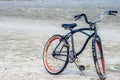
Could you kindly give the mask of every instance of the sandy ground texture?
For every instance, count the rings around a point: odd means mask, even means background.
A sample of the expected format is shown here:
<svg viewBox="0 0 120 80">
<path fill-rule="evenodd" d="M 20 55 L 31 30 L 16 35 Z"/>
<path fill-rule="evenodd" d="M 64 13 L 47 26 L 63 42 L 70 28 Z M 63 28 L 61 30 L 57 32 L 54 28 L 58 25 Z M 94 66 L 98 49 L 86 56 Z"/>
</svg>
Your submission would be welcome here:
<svg viewBox="0 0 120 80">
<path fill-rule="evenodd" d="M 105 7 L 105 1 L 103 0 L 97 2 L 91 3 L 90 2 L 87 7 L 83 5 L 89 1 L 90 0 L 84 0 L 87 2 L 82 1 L 81 6 L 80 5 L 78 6 L 77 1 L 80 3 L 80 0 L 75 0 L 75 2 L 70 4 L 76 4 L 77 6 L 72 5 L 74 6 L 67 5 L 70 3 L 69 0 L 66 0 L 66 3 L 64 3 L 59 0 L 56 0 L 56 1 L 52 3 L 48 3 L 46 2 L 50 0 L 35 0 L 37 4 L 39 1 L 39 3 L 43 2 L 44 6 L 40 4 L 36 7 L 34 3 L 30 2 L 30 5 L 28 5 L 28 1 L 34 1 L 32 0 L 24 0 L 24 2 L 22 2 L 23 0 L 18 1 L 16 0 L 0 0 L 0 52 L 0 80 L 74 80 L 72 79 L 79 80 L 99 80 L 94 67 L 91 50 L 91 43 L 90 41 L 88 45 L 83 53 L 80 57 L 80 62 L 78 63 L 85 65 L 90 65 L 84 72 L 84 74 L 80 75 L 80 72 L 74 64 L 68 64 L 68 66 L 65 70 L 65 71 L 58 75 L 51 75 L 48 73 L 46 71 L 43 64 L 43 56 L 42 58 L 43 50 L 44 46 L 49 37 L 50 37 L 54 34 L 63 34 L 69 32 L 60 27 L 62 23 L 73 23 L 74 21 L 73 16 L 82 12 L 87 13 L 88 17 L 91 18 L 97 14 L 105 9 L 116 9 L 120 11 L 119 7 L 120 5 L 118 4 L 119 0 L 115 0 L 115 2 L 112 2 L 112 0 L 110 0 L 107 2 L 112 4 Z M 106 66 L 107 72 L 107 79 L 105 80 L 120 80 L 120 34 L 120 23 L 119 18 L 120 20 L 120 14 L 116 15 L 118 16 L 108 16 L 106 15 L 104 19 L 101 23 L 98 24 L 98 32 L 101 37 L 103 42 L 103 46 L 105 57 Z M 80 43 L 86 38 L 84 36 L 80 34 L 76 34 L 75 37 L 75 45 L 77 51 L 81 46 L 84 43 Z M 79 24 L 77 28 L 84 26 L 88 26 L 82 20 L 80 21 L 75 22 Z M 56 7 L 55 2 L 61 2 L 59 4 L 64 4 L 57 7 Z M 98 7 L 99 2 L 100 4 L 104 3 L 104 4 Z M 21 3 L 25 3 L 20 5 L 17 5 Z M 82 9 L 78 9 L 79 6 Z M 53 5 L 51 7 L 51 4 L 55 4 Z M 93 6 L 91 7 L 87 8 L 89 7 L 88 6 Z M 76 45 L 79 44 L 81 45 Z"/>
</svg>

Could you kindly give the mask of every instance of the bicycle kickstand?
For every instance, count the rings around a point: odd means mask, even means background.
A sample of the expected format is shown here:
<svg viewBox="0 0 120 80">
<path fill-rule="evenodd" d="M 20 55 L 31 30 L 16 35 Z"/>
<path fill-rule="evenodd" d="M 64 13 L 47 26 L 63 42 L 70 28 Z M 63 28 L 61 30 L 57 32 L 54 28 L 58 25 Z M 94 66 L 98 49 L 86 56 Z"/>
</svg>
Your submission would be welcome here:
<svg viewBox="0 0 120 80">
<path fill-rule="evenodd" d="M 78 57 L 74 62 L 77 67 L 80 71 L 81 72 L 80 75 L 81 75 L 85 74 L 82 72 L 85 70 L 85 66 L 83 65 L 79 65 L 78 62 L 79 62 L 78 59 Z"/>
</svg>

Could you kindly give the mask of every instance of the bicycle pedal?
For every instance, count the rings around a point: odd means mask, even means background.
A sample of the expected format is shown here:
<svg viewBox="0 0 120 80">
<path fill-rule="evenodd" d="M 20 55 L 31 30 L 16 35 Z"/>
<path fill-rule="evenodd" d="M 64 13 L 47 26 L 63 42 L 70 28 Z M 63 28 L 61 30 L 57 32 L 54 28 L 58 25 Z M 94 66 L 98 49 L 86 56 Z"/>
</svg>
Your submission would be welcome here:
<svg viewBox="0 0 120 80">
<path fill-rule="evenodd" d="M 65 47 L 69 47 L 71 45 L 68 44 L 64 44 Z"/>
<path fill-rule="evenodd" d="M 74 61 L 77 62 L 77 63 L 81 61 L 77 59 Z"/>
<path fill-rule="evenodd" d="M 89 68 L 90 66 L 90 64 L 85 65 L 86 68 Z"/>
<path fill-rule="evenodd" d="M 85 69 L 85 66 L 83 65 L 79 65 L 79 69 L 82 71 L 86 70 Z"/>
</svg>

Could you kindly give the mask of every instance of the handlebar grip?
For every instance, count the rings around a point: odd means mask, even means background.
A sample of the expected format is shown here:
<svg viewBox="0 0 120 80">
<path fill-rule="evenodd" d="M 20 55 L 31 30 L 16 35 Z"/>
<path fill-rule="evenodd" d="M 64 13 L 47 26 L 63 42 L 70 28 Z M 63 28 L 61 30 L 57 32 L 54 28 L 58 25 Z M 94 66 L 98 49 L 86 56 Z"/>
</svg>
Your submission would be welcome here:
<svg viewBox="0 0 120 80">
<path fill-rule="evenodd" d="M 113 13 L 118 13 L 118 11 L 110 11 Z"/>
<path fill-rule="evenodd" d="M 108 14 L 111 15 L 115 15 L 119 12 L 117 11 L 116 11 L 110 10 Z"/>
<path fill-rule="evenodd" d="M 74 18 L 77 18 L 78 16 L 79 15 L 75 15 Z"/>
<path fill-rule="evenodd" d="M 74 17 L 76 22 L 79 18 L 80 20 L 81 15 L 75 15 Z"/>
<path fill-rule="evenodd" d="M 80 17 L 80 15 L 75 15 L 74 18 L 76 18 Z"/>
</svg>

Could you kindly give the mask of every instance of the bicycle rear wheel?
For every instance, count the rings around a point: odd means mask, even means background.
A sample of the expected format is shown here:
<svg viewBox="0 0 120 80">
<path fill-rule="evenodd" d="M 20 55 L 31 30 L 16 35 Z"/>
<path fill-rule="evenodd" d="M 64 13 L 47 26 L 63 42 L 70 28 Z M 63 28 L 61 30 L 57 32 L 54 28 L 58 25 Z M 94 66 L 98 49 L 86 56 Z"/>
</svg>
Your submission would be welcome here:
<svg viewBox="0 0 120 80">
<path fill-rule="evenodd" d="M 101 80 L 105 80 L 106 78 L 106 74 L 105 61 L 103 52 L 102 47 L 101 40 L 99 36 L 96 37 L 96 38 L 92 40 L 92 47 L 94 62 L 96 70 L 97 73 Z"/>
<path fill-rule="evenodd" d="M 66 67 L 68 63 L 68 53 L 69 49 L 68 51 L 69 47 L 65 45 L 67 45 L 68 44 L 66 40 L 64 39 L 63 38 L 61 35 L 55 35 L 51 37 L 47 42 L 44 49 L 43 56 L 43 62 L 46 70 L 51 74 L 55 75 L 61 73 Z"/>
</svg>

